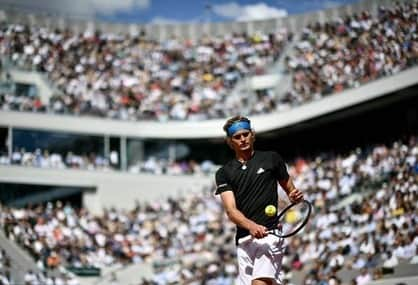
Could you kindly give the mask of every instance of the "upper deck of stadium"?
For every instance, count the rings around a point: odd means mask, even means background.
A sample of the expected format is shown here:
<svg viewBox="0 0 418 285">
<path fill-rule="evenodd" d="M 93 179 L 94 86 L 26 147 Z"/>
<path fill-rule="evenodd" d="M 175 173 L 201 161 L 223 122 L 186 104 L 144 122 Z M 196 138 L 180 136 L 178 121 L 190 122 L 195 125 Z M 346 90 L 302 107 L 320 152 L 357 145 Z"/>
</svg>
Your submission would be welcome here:
<svg viewBox="0 0 418 285">
<path fill-rule="evenodd" d="M 2 13 L 2 19 L 10 25 L 27 25 L 41 29 L 69 28 L 75 33 L 98 30 L 115 35 L 122 32 L 133 34 L 144 33 L 153 37 L 160 43 L 165 43 L 174 37 L 178 39 L 201 39 L 206 36 L 218 36 L 222 34 L 242 32 L 249 34 L 261 32 L 267 34 L 285 29 L 287 36 L 290 32 L 299 38 L 295 43 L 289 43 L 287 49 L 279 57 L 291 56 L 288 65 L 291 70 L 284 70 L 285 63 L 273 70 L 264 70 L 262 75 L 258 75 L 255 69 L 243 72 L 236 81 L 244 82 L 244 89 L 236 90 L 239 83 L 225 84 L 227 80 L 221 78 L 221 84 L 230 86 L 217 93 L 213 92 L 218 84 L 217 80 L 191 83 L 191 88 L 198 89 L 191 96 L 189 90 L 179 92 L 181 84 L 167 92 L 161 87 L 154 93 L 154 84 L 147 84 L 148 88 L 143 92 L 156 99 L 150 103 L 154 116 L 160 121 L 138 120 L 137 112 L 142 114 L 149 112 L 144 103 L 125 106 L 118 101 L 129 100 L 130 95 L 124 95 L 125 90 L 117 90 L 102 100 L 117 100 L 104 109 L 104 114 L 99 112 L 101 108 L 91 108 L 92 100 L 83 97 L 102 96 L 89 87 L 78 91 L 68 90 L 67 86 L 83 85 L 82 80 L 88 73 L 51 80 L 65 95 L 49 95 L 41 90 L 37 99 L 27 102 L 18 99 L 9 104 L 5 98 L 0 115 L 2 125 L 17 128 L 22 128 L 79 133 L 146 138 L 218 138 L 223 135 L 220 128 L 225 118 L 237 113 L 252 115 L 257 132 L 265 132 L 286 127 L 375 99 L 416 84 L 418 80 L 418 69 L 413 66 L 417 59 L 416 51 L 377 72 L 371 72 L 369 67 L 360 70 L 358 76 L 334 75 L 340 72 L 338 59 L 329 58 L 330 63 L 319 70 L 306 60 L 300 64 L 300 60 L 314 56 L 323 50 L 304 50 L 303 46 L 312 39 L 307 40 L 302 38 L 320 36 L 314 23 L 325 23 L 321 29 L 326 29 L 327 25 L 350 15 L 354 17 L 350 25 L 356 24 L 356 16 L 365 12 L 375 15 L 379 13 L 381 6 L 386 4 L 391 8 L 390 1 L 362 1 L 356 4 L 300 15 L 263 21 L 218 23 L 164 25 L 121 25 L 40 15 L 7 10 Z M 53 106 L 62 105 L 74 99 L 78 103 L 90 106 L 85 113 L 79 108 L 39 114 L 39 110 L 30 105 L 36 103 Z M 35 80 L 39 72 L 16 70 L 13 65 L 10 73 L 15 81 Z M 27 56 L 26 51 L 18 52 L 14 51 L 10 59 L 20 58 L 14 62 L 29 62 L 32 70 L 37 68 L 37 57 Z M 389 55 L 390 51 L 378 51 L 373 57 L 383 57 L 389 61 L 397 61 Z M 196 93 L 198 98 L 205 97 L 207 92 L 209 98 L 201 99 L 195 106 L 191 103 L 183 103 Z M 394 41 L 395 49 L 399 46 L 406 44 L 404 37 Z M 205 78 L 205 68 L 194 66 L 198 74 Z M 355 62 L 344 67 L 344 72 L 357 64 L 364 66 L 364 62 Z M 66 72 L 60 69 L 53 69 L 46 73 L 51 79 L 57 71 Z M 407 34 L 408 42 L 417 45 L 417 39 Z M 314 84 L 323 79 L 328 80 L 323 87 Z M 15 110 L 30 110 L 38 113 L 15 112 Z M 199 110 L 194 114 L 188 114 L 188 110 L 195 108 Z M 179 79 L 170 75 L 170 84 Z M 162 106 L 167 97 L 171 98 L 167 106 Z M 275 65 L 262 57 L 264 64 Z M 100 77 L 94 78 L 92 82 L 105 80 Z M 83 115 L 79 116 L 61 115 L 65 113 Z M 315 78 L 316 73 L 328 73 Z M 239 68 L 235 68 L 233 73 L 240 73 Z M 137 89 L 128 87 L 128 93 Z M 351 53 L 349 57 L 356 57 L 357 53 Z M 363 59 L 367 62 L 367 50 Z M 377 60 L 373 65 L 382 65 Z M 187 80 L 195 76 L 188 74 Z M 221 67 L 220 63 L 212 69 Z M 285 90 L 277 90 L 285 86 Z"/>
<path fill-rule="evenodd" d="M 25 8 L 11 5 L 0 8 L 0 20 L 12 23 L 32 25 L 64 29 L 69 27 L 77 33 L 81 33 L 87 30 L 100 30 L 108 33 L 127 34 L 125 33 L 137 34 L 144 32 L 157 40 L 165 40 L 174 37 L 186 39 L 198 39 L 208 35 L 216 36 L 234 32 L 237 33 L 245 32 L 250 34 L 256 31 L 271 32 L 281 28 L 285 28 L 293 32 L 300 32 L 307 24 L 315 22 L 324 22 L 330 19 L 341 18 L 347 15 L 364 11 L 368 11 L 372 14 L 376 14 L 380 6 L 389 6 L 393 4 L 393 1 L 385 0 L 363 0 L 356 3 L 302 14 L 265 20 L 249 21 L 236 21 L 213 23 L 208 22 L 202 23 L 185 23 L 155 24 L 151 23 L 147 24 L 120 24 L 94 20 L 95 19 L 86 19 L 81 16 L 56 14 L 46 11 Z M 407 0 L 402 0 L 397 3 L 412 2 Z"/>
</svg>

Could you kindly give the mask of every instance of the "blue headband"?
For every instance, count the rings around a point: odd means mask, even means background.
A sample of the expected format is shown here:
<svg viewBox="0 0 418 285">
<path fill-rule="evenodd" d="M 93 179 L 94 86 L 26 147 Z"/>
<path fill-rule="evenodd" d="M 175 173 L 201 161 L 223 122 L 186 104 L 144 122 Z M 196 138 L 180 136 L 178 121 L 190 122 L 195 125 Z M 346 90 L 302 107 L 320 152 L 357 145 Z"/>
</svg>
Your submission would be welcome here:
<svg viewBox="0 0 418 285">
<path fill-rule="evenodd" d="M 249 122 L 245 121 L 236 121 L 238 122 L 234 122 L 227 130 L 227 132 L 228 136 L 232 136 L 234 134 L 238 131 L 242 129 L 251 130 L 251 127 Z"/>
</svg>

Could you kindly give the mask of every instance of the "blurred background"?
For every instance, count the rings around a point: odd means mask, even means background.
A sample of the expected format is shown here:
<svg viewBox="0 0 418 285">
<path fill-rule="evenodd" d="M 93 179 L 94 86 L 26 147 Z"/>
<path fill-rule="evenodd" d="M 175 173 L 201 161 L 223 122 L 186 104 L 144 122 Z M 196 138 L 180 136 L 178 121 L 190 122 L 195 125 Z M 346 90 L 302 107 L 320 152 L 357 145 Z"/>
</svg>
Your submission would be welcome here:
<svg viewBox="0 0 418 285">
<path fill-rule="evenodd" d="M 214 195 L 214 172 L 234 155 L 225 144 L 222 127 L 227 118 L 239 114 L 249 117 L 257 134 L 256 149 L 277 151 L 283 156 L 296 185 L 314 205 L 314 212 L 303 232 L 286 241 L 286 253 L 281 274 L 282 284 L 325 285 L 348 284 L 418 284 L 417 194 L 418 190 L 418 1 L 343 0 L 339 1 L 171 1 L 147 0 L 99 1 L 0 0 L 0 284 L 14 285 L 183 284 L 233 285 L 237 274 L 234 239 L 234 225 L 228 221 L 218 197 Z"/>
</svg>

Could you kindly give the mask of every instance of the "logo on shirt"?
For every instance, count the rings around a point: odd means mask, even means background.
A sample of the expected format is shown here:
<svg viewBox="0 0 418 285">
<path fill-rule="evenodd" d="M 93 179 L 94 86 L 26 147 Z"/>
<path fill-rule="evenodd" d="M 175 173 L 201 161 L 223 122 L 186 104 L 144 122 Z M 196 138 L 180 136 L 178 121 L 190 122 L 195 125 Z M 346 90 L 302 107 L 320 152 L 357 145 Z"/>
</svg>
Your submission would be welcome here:
<svg viewBox="0 0 418 285">
<path fill-rule="evenodd" d="M 256 173 L 259 174 L 263 173 L 265 171 L 262 167 L 258 169 Z"/>
</svg>

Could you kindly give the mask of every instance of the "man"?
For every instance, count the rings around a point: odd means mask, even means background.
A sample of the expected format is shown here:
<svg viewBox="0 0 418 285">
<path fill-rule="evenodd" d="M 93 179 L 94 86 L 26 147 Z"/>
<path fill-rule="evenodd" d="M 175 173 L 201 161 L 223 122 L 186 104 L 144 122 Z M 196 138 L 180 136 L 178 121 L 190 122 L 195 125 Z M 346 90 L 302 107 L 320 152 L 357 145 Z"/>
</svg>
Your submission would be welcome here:
<svg viewBox="0 0 418 285">
<path fill-rule="evenodd" d="M 239 274 L 238 279 L 238 284 L 245 285 L 270 285 L 280 283 L 279 277 L 282 255 L 280 244 L 283 242 L 277 237 L 267 234 L 267 229 L 274 225 L 274 217 L 269 217 L 263 212 L 267 205 L 278 205 L 277 181 L 287 194 L 291 202 L 300 202 L 303 198 L 303 193 L 295 187 L 288 173 L 284 162 L 278 153 L 272 152 L 254 151 L 255 133 L 248 118 L 239 115 L 227 120 L 223 128 L 226 133 L 226 142 L 235 153 L 235 157 L 218 170 L 216 174 L 216 182 L 217 186 L 216 193 L 220 195 L 226 213 L 231 221 L 237 225 L 236 239 Z M 247 242 L 238 244 L 239 239 L 249 235 L 254 237 Z"/>
</svg>

